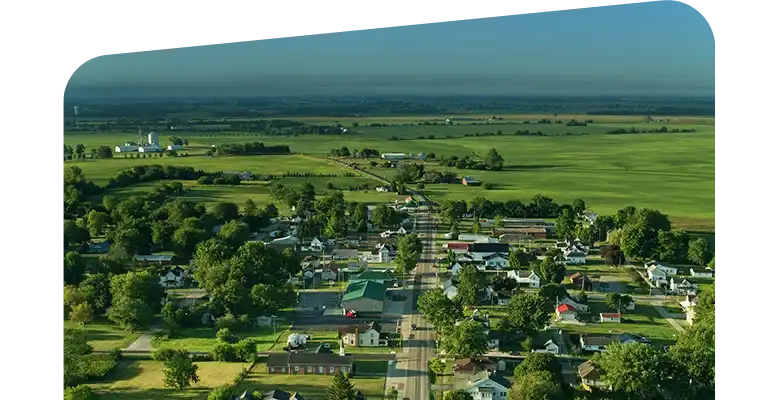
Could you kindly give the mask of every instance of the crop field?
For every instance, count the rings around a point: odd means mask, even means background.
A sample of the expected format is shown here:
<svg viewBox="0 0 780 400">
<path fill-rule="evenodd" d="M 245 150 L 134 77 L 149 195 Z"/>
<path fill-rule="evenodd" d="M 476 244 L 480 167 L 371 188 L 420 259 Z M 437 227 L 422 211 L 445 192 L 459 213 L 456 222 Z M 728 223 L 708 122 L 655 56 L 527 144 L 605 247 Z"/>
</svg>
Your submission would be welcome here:
<svg viewBox="0 0 780 400">
<path fill-rule="evenodd" d="M 149 360 L 122 360 L 106 378 L 111 382 L 94 383 L 89 385 L 99 394 L 100 399 L 134 400 L 169 399 L 205 399 L 211 389 L 224 384 L 232 384 L 234 377 L 244 368 L 248 367 L 248 363 L 208 362 L 196 362 L 199 382 L 180 392 L 164 386 L 163 363 Z"/>
<path fill-rule="evenodd" d="M 328 387 L 332 381 L 332 376 L 322 375 L 303 375 L 267 374 L 267 366 L 262 363 L 257 363 L 239 387 L 241 391 L 245 390 L 265 392 L 274 389 L 300 392 L 305 398 L 324 398 Z M 369 400 L 383 400 L 385 377 L 371 377 L 355 376 L 350 378 L 356 389 L 361 391 Z"/>
<path fill-rule="evenodd" d="M 468 200 L 477 196 L 502 201 L 517 199 L 528 202 L 533 195 L 541 193 L 563 204 L 581 197 L 596 213 L 612 213 L 627 205 L 656 208 L 669 215 L 676 227 L 697 231 L 714 231 L 714 150 L 715 146 L 714 117 L 671 117 L 669 122 L 642 122 L 639 116 L 557 116 L 565 122 L 571 119 L 592 119 L 596 122 L 583 127 L 549 124 L 522 123 L 542 116 L 505 116 L 501 123 L 473 125 L 468 121 L 456 121 L 457 125 L 417 125 L 418 122 L 444 118 L 399 117 L 356 119 L 315 118 L 299 119 L 309 123 L 341 123 L 347 126 L 358 121 L 357 133 L 337 136 L 302 135 L 295 137 L 284 137 L 234 133 L 175 133 L 181 137 L 187 138 L 192 146 L 260 141 L 268 145 L 288 144 L 294 152 L 308 155 L 281 156 L 205 157 L 193 150 L 188 157 L 174 157 L 66 162 L 64 166 L 79 165 L 89 179 L 101 185 L 122 170 L 136 164 L 185 165 L 208 171 L 231 170 L 248 170 L 254 173 L 278 174 L 286 172 L 304 172 L 346 174 L 348 169 L 320 158 L 334 148 L 345 146 L 351 149 L 374 148 L 382 152 L 435 153 L 437 158 L 453 155 L 483 154 L 495 147 L 505 159 L 504 171 L 478 171 L 450 169 L 460 176 L 467 175 L 495 185 L 494 190 L 451 184 L 426 185 L 426 190 L 435 200 L 456 199 Z M 267 195 L 265 186 L 199 188 L 193 198 L 241 201 L 250 197 Z M 135 133 L 69 133 L 64 136 L 67 144 L 83 143 L 89 148 L 102 144 L 113 145 L 137 138 Z M 696 129 L 694 133 L 638 134 L 607 135 L 603 132 L 615 129 L 659 129 L 662 125 L 672 129 Z M 364 192 L 344 192 L 348 201 L 383 202 L 381 194 Z M 512 134 L 517 130 L 544 131 L 549 136 L 516 136 Z M 497 132 L 500 128 L 502 136 L 462 137 L 468 133 Z M 371 171 L 391 178 L 396 171 L 377 167 Z M 426 163 L 426 170 L 447 170 L 434 161 Z M 317 188 L 326 185 L 329 178 L 310 178 Z M 364 127 L 371 123 L 406 124 L 381 127 Z M 368 178 L 354 177 L 354 186 L 358 186 Z M 337 187 L 346 188 L 351 184 L 332 181 Z M 468 116 L 476 121 L 487 116 Z M 435 139 L 416 139 L 434 134 Z M 404 140 L 388 140 L 394 136 Z"/>
</svg>

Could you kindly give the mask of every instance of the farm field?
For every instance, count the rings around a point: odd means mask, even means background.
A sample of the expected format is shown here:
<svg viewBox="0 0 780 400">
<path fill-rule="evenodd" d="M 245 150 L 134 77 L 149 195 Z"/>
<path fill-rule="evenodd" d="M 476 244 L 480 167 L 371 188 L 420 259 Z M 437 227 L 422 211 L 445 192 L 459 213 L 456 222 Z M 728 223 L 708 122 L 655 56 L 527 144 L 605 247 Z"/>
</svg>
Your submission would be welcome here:
<svg viewBox="0 0 780 400">
<path fill-rule="evenodd" d="M 300 392 L 305 398 L 323 398 L 333 378 L 326 375 L 302 375 L 268 374 L 266 365 L 258 362 L 249 372 L 248 376 L 238 387 L 239 391 L 247 390 L 251 393 L 256 390 L 263 392 L 275 389 Z M 361 391 L 368 399 L 379 400 L 383 398 L 385 377 L 371 377 L 355 376 L 350 378 L 356 389 Z"/>
<path fill-rule="evenodd" d="M 83 327 L 71 321 L 64 321 L 64 328 L 73 328 L 82 329 L 86 334 L 88 343 L 93 346 L 94 351 L 108 351 L 117 348 L 124 348 L 135 340 L 140 334 L 120 329 L 119 326 L 103 318 L 99 318 Z"/>
<path fill-rule="evenodd" d="M 99 394 L 99 399 L 136 400 L 148 400 L 165 398 L 180 399 L 206 399 L 211 389 L 224 384 L 231 384 L 242 368 L 247 368 L 250 364 L 237 362 L 233 363 L 223 362 L 197 362 L 199 382 L 180 392 L 164 386 L 163 363 L 149 360 L 122 360 L 106 378 L 109 382 L 94 383 L 89 385 Z"/>
</svg>

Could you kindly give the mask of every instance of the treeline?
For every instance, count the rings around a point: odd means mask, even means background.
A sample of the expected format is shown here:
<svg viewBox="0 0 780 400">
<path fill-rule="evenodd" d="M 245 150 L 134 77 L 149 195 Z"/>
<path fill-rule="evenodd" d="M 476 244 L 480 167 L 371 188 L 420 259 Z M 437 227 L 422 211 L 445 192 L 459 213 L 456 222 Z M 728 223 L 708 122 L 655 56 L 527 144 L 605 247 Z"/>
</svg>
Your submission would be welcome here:
<svg viewBox="0 0 780 400">
<path fill-rule="evenodd" d="M 192 167 L 182 167 L 170 165 L 169 166 L 153 165 L 138 165 L 120 172 L 115 178 L 110 178 L 105 188 L 109 189 L 125 187 L 139 183 L 161 180 L 196 180 L 209 174 L 201 170 L 196 170 Z"/>
<path fill-rule="evenodd" d="M 328 154 L 331 156 L 340 157 L 349 157 L 351 156 L 359 158 L 375 158 L 380 156 L 380 152 L 376 149 L 364 148 L 361 150 L 355 149 L 351 151 L 346 147 L 339 148 L 335 148 L 330 150 Z"/>
<path fill-rule="evenodd" d="M 442 203 L 441 208 L 441 214 L 446 220 L 453 221 L 459 221 L 464 215 L 469 214 L 475 218 L 493 218 L 497 216 L 509 218 L 557 218 L 562 209 L 571 209 L 575 213 L 580 210 L 574 205 L 570 205 L 566 204 L 560 205 L 551 198 L 537 193 L 528 204 L 518 200 L 511 200 L 504 202 L 488 200 L 482 197 L 476 197 L 467 203 L 463 200 L 458 201 L 448 200 Z"/>
<path fill-rule="evenodd" d="M 623 128 L 607 131 L 606 134 L 628 134 L 651 133 L 692 133 L 697 131 L 694 129 L 677 129 L 679 128 L 668 129 L 665 125 L 660 128 L 654 129 L 647 129 L 639 130 L 633 127 L 627 130 Z"/>
<path fill-rule="evenodd" d="M 504 159 L 495 149 L 490 149 L 487 154 L 483 159 L 475 158 L 470 155 L 461 156 L 453 155 L 448 158 L 444 158 L 440 160 L 439 164 L 448 167 L 454 167 L 460 169 L 485 170 L 498 171 L 503 170 Z"/>
<path fill-rule="evenodd" d="M 260 155 L 283 154 L 290 154 L 291 152 L 288 145 L 265 146 L 263 142 L 251 142 L 253 143 L 235 144 L 221 144 L 210 149 L 206 154 L 231 155 Z"/>
</svg>

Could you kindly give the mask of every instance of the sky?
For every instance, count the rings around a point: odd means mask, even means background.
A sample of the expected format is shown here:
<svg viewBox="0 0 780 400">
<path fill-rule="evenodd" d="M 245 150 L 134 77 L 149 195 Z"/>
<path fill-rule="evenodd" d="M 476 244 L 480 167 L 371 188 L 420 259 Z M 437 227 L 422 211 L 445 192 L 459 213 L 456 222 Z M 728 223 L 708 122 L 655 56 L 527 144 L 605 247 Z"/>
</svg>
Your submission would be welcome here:
<svg viewBox="0 0 780 400">
<path fill-rule="evenodd" d="M 89 60 L 74 73 L 66 90 L 66 96 L 87 93 L 97 94 L 117 91 L 128 94 L 157 91 L 175 95 L 401 95 L 590 95 L 714 95 L 714 39 L 708 23 L 696 10 L 682 3 L 670 1 L 645 3 L 369 30 L 104 56 Z"/>
</svg>

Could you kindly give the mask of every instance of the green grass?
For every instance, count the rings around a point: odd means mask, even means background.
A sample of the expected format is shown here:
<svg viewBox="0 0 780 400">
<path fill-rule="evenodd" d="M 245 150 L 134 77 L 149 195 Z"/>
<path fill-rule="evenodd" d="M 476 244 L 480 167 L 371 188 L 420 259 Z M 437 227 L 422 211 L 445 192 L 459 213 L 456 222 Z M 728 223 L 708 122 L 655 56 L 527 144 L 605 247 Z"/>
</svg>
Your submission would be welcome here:
<svg viewBox="0 0 780 400">
<path fill-rule="evenodd" d="M 64 321 L 64 327 L 69 328 L 74 328 L 83 329 L 86 333 L 88 343 L 92 345 L 94 350 L 99 351 L 107 351 L 116 348 L 124 348 L 135 340 L 140 334 L 120 329 L 119 326 L 105 319 L 99 318 L 93 322 L 83 327 L 83 328 L 77 324 L 70 321 Z"/>
<path fill-rule="evenodd" d="M 637 303 L 634 311 L 630 311 L 623 314 L 623 323 L 606 323 L 590 322 L 590 316 L 597 317 L 600 312 L 614 312 L 606 307 L 605 303 L 600 300 L 589 300 L 587 304 L 591 307 L 591 315 L 586 317 L 587 326 L 581 326 L 561 324 L 557 327 L 570 333 L 585 334 L 607 334 L 630 333 L 646 337 L 653 343 L 659 345 L 669 345 L 675 343 L 679 334 L 658 312 L 652 305 Z M 628 318 L 631 322 L 625 321 Z"/>
<path fill-rule="evenodd" d="M 320 345 L 326 344 L 330 345 L 330 349 L 336 353 L 340 347 L 339 340 L 337 337 L 337 331 L 333 330 L 329 330 L 327 331 L 309 331 L 301 332 L 311 335 L 311 339 L 307 339 L 307 348 L 313 348 Z M 347 346 L 345 349 L 345 353 L 352 354 L 364 353 L 381 354 L 387 354 L 394 348 L 390 347 L 357 347 Z M 292 331 L 283 333 L 282 339 L 285 339 Z"/>
<path fill-rule="evenodd" d="M 387 374 L 388 362 L 385 360 L 359 360 L 354 362 L 354 370 L 355 374 L 364 375 L 369 375 L 384 376 Z"/>
<path fill-rule="evenodd" d="M 332 381 L 332 376 L 324 375 L 298 375 L 276 374 L 267 374 L 266 364 L 258 363 L 252 369 L 241 385 L 239 385 L 239 390 L 244 390 L 265 392 L 275 389 L 300 392 L 304 397 L 317 399 L 324 398 L 328 387 Z M 379 400 L 383 398 L 385 377 L 356 377 L 350 378 L 356 389 L 361 391 L 368 399 Z"/>
<path fill-rule="evenodd" d="M 437 157 L 453 155 L 482 154 L 496 147 L 506 160 L 504 171 L 484 171 L 452 170 L 459 175 L 471 175 L 483 181 L 496 184 L 495 190 L 459 185 L 426 185 L 426 190 L 437 202 L 448 198 L 469 200 L 476 196 L 502 201 L 518 199 L 527 203 L 537 192 L 547 195 L 559 203 L 568 203 L 577 198 L 584 199 L 589 207 L 600 214 L 611 213 L 627 205 L 656 208 L 669 215 L 676 226 L 684 229 L 707 232 L 714 232 L 714 118 L 674 118 L 671 123 L 664 123 L 670 128 L 695 128 L 695 133 L 613 135 L 601 134 L 607 130 L 621 128 L 651 129 L 661 127 L 660 123 L 639 123 L 637 117 L 613 116 L 586 127 L 568 127 L 556 124 L 544 125 L 514 123 L 510 125 L 404 126 L 358 129 L 362 134 L 331 137 L 307 135 L 296 137 L 248 137 L 237 135 L 210 136 L 201 134 L 180 134 L 194 145 L 208 146 L 219 143 L 261 141 L 268 145 L 288 143 L 295 152 L 322 156 L 334 147 L 375 148 L 381 152 L 436 153 Z M 141 163 L 188 165 L 206 170 L 248 170 L 261 173 L 279 173 L 287 171 L 345 172 L 344 168 L 330 162 L 298 156 L 195 157 L 186 158 L 122 159 L 88 162 L 66 162 L 66 165 L 81 165 L 88 178 L 100 183 L 131 165 Z M 96 134 L 67 133 L 65 143 L 86 143 L 88 148 L 99 143 L 112 145 L 137 135 L 116 133 Z M 504 132 L 503 136 L 421 140 L 413 139 L 420 135 L 461 136 L 466 133 L 495 131 L 500 129 Z M 510 135 L 517 129 L 535 131 L 585 133 L 590 135 L 531 137 Z M 395 171 L 376 167 L 375 172 L 392 177 Z M 397 117 L 399 121 L 414 122 L 428 117 Z M 446 170 L 434 162 L 426 166 L 428 170 Z M 389 141 L 389 136 L 403 137 L 411 140 Z M 326 118 L 311 118 L 306 121 L 333 120 Z"/>
<path fill-rule="evenodd" d="M 102 382 L 90 384 L 93 389 L 97 391 L 100 399 L 125 400 L 140 400 L 169 398 L 180 399 L 205 399 L 213 388 L 226 384 L 232 384 L 234 377 L 241 371 L 242 367 L 250 367 L 245 363 L 207 362 L 197 362 L 199 382 L 182 391 L 176 391 L 164 386 L 163 363 L 149 360 L 122 360 L 117 366 Z"/>
<path fill-rule="evenodd" d="M 188 328 L 183 330 L 177 337 L 164 340 L 156 340 L 154 344 L 155 348 L 162 347 L 167 347 L 202 352 L 210 352 L 217 343 L 216 334 L 217 330 L 210 327 L 201 327 L 197 328 Z M 276 332 L 275 334 L 272 327 L 255 327 L 247 331 L 233 333 L 240 339 L 249 338 L 253 340 L 257 343 L 257 351 L 262 352 L 283 347 L 285 343 L 286 337 L 285 333 L 291 326 L 281 321 L 277 321 Z"/>
</svg>

